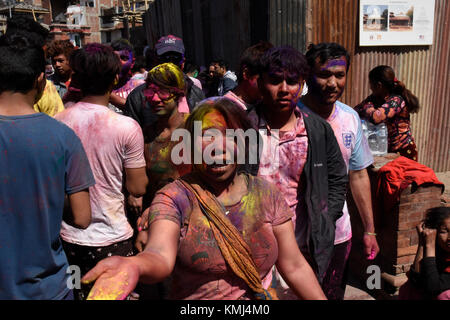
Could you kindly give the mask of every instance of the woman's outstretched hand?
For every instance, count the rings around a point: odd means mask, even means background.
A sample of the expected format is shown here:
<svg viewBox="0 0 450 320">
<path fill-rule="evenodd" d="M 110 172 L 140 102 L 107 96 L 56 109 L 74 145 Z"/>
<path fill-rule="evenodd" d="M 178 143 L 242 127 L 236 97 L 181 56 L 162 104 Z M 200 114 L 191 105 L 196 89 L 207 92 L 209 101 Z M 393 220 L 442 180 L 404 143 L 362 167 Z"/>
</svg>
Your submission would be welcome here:
<svg viewBox="0 0 450 320">
<path fill-rule="evenodd" d="M 131 293 L 138 283 L 139 277 L 139 270 L 138 266 L 135 262 L 134 257 L 126 257 L 114 256 L 102 260 L 81 279 L 84 284 L 88 284 L 96 281 L 88 296 L 87 300 L 123 300 Z"/>
</svg>

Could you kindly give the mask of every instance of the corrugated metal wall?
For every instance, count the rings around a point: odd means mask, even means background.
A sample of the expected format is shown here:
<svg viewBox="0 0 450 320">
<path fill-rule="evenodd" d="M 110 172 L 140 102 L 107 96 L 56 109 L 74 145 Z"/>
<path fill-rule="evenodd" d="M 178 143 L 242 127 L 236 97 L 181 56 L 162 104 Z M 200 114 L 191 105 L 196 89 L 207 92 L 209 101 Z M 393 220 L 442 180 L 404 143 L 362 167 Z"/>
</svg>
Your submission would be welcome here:
<svg viewBox="0 0 450 320">
<path fill-rule="evenodd" d="M 393 67 L 399 80 L 403 81 L 406 85 L 420 100 L 422 107 L 419 113 L 412 115 L 412 129 L 418 148 L 420 162 L 432 168 L 437 172 L 450 171 L 450 88 L 449 84 L 450 64 L 449 58 L 450 48 L 450 30 L 449 26 L 450 16 L 450 3 L 446 0 L 436 0 L 435 15 L 434 41 L 432 46 L 376 47 L 358 47 L 359 22 L 358 18 L 359 4 L 357 0 L 307 0 L 306 35 L 306 44 L 331 41 L 340 43 L 348 49 L 352 56 L 352 60 L 347 82 L 347 87 L 342 100 L 353 107 L 369 94 L 368 73 L 375 66 L 385 64 Z"/>
<path fill-rule="evenodd" d="M 301 51 L 304 51 L 306 36 L 306 25 L 305 21 L 306 15 L 306 0 L 269 0 L 269 41 L 276 45 L 289 45 Z"/>
<path fill-rule="evenodd" d="M 252 34 L 250 28 L 251 21 L 250 16 L 250 0 L 231 0 L 223 1 L 201 0 L 155 0 L 150 6 L 144 17 L 148 43 L 153 46 L 162 35 L 172 34 L 182 38 L 186 48 L 186 57 L 201 65 L 207 65 L 212 59 L 219 58 L 225 59 L 230 64 L 232 69 L 237 70 L 240 56 L 244 49 L 251 45 Z"/>
<path fill-rule="evenodd" d="M 182 21 L 180 1 L 178 0 L 156 0 L 150 3 L 148 11 L 144 15 L 144 25 L 148 44 L 154 45 L 161 36 L 171 34 L 180 37 L 183 35 Z"/>
</svg>

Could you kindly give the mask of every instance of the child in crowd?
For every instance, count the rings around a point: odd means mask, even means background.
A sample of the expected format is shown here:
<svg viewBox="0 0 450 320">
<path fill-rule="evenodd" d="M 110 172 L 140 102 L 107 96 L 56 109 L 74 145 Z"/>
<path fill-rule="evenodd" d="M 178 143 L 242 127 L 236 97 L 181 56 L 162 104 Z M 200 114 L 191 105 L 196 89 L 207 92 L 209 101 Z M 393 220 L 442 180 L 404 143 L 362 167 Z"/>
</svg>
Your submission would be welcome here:
<svg viewBox="0 0 450 320">
<path fill-rule="evenodd" d="M 369 72 L 369 77 L 370 87 L 372 94 L 355 107 L 361 118 L 369 121 L 375 124 L 385 122 L 388 129 L 388 152 L 397 153 L 410 159 L 417 161 L 418 155 L 416 145 L 411 133 L 410 124 L 410 113 L 416 113 L 419 109 L 419 100 L 405 86 L 403 82 L 399 81 L 396 77 L 393 69 L 388 66 L 381 65 L 376 67 Z"/>
<path fill-rule="evenodd" d="M 424 222 L 417 226 L 417 230 L 419 235 L 419 245 L 414 263 L 408 275 L 409 279 L 407 283 L 400 288 L 399 299 L 404 300 L 416 300 L 427 299 L 450 300 L 450 238 L 449 234 L 450 228 L 450 207 L 437 207 L 428 210 Z"/>
</svg>

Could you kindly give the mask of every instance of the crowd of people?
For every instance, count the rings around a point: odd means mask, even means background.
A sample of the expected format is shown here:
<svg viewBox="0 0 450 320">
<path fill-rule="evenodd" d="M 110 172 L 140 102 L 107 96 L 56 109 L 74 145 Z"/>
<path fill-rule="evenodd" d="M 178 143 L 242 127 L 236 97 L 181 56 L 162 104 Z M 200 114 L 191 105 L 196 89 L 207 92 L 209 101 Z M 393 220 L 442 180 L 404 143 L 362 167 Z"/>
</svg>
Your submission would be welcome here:
<svg viewBox="0 0 450 320">
<path fill-rule="evenodd" d="M 376 123 L 387 122 L 389 137 L 389 151 L 417 161 L 417 151 L 410 127 L 410 114 L 419 110 L 418 99 L 398 80 L 390 66 L 378 66 L 369 73 L 371 95 L 354 109 L 338 100 L 345 89 L 351 58 L 346 49 L 337 43 L 313 43 L 304 54 L 291 47 L 261 42 L 246 49 L 241 56 L 237 75 L 223 59 L 214 59 L 206 69 L 186 60 L 183 39 L 172 35 L 163 36 L 140 57 L 136 57 L 132 45 L 123 38 L 108 45 L 93 42 L 77 49 L 67 40 L 47 41 L 48 31 L 30 18 L 9 18 L 6 33 L 0 41 L 0 299 L 245 299 L 274 299 L 343 300 L 347 282 L 349 254 L 352 248 L 352 229 L 346 199 L 349 186 L 364 228 L 363 242 L 365 259 L 372 260 L 380 253 L 374 221 L 368 168 L 374 160 L 361 126 L 361 118 Z M 450 209 L 442 207 L 429 210 L 424 224 L 419 226 L 420 244 L 408 283 L 400 296 L 410 298 L 419 291 L 421 298 L 448 299 L 450 287 Z M 79 267 L 81 274 L 81 287 L 71 289 L 67 284 L 69 265 Z"/>
</svg>

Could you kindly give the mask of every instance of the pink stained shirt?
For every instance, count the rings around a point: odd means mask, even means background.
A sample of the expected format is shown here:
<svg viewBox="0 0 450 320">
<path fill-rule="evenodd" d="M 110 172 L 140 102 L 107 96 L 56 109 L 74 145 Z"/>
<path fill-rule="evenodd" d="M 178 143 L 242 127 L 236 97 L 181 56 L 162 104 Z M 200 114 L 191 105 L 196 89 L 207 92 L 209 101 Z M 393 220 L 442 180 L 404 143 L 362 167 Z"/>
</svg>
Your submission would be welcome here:
<svg viewBox="0 0 450 320">
<path fill-rule="evenodd" d="M 247 105 L 244 100 L 243 100 L 239 97 L 233 92 L 232 91 L 228 91 L 223 97 L 227 98 L 235 103 L 244 110 L 248 110 Z"/>
<path fill-rule="evenodd" d="M 145 83 L 145 80 L 141 78 L 135 77 L 131 77 L 125 85 L 118 89 L 111 91 L 115 94 L 125 99 L 126 99 L 131 92 L 132 91 L 137 87 Z"/>
<path fill-rule="evenodd" d="M 194 195 L 178 182 L 173 182 L 158 191 L 150 208 L 149 218 L 150 224 L 158 220 L 164 219 L 172 221 L 180 226 L 180 240 L 176 263 L 172 276 L 171 299 L 182 299 L 195 300 L 199 299 L 222 300 L 251 299 L 252 295 L 247 285 L 243 280 L 236 276 L 226 263 L 210 228 L 206 217 L 201 217 L 201 221 L 193 221 L 189 219 L 193 206 Z M 283 197 L 276 187 L 258 177 L 248 176 L 248 193 L 242 197 L 238 203 L 224 208 L 228 211 L 227 216 L 240 233 L 250 249 L 251 253 L 259 272 L 264 288 L 268 288 L 272 278 L 271 270 L 278 258 L 278 246 L 273 230 L 273 226 L 282 224 L 290 220 L 293 214 L 287 205 Z"/>
<path fill-rule="evenodd" d="M 251 122 L 261 130 L 267 130 L 267 134 L 262 134 L 263 144 L 263 148 L 260 161 L 258 176 L 276 185 L 284 196 L 289 206 L 296 214 L 293 218 L 294 225 L 298 218 L 297 224 L 296 233 L 305 236 L 299 240 L 300 244 L 300 249 L 305 250 L 306 246 L 307 214 L 304 202 L 302 198 L 304 187 L 301 182 L 301 176 L 307 159 L 308 149 L 308 138 L 302 115 L 297 108 L 294 112 L 297 118 L 294 130 L 289 132 L 279 132 L 276 130 L 271 130 L 262 116 L 257 120 L 255 111 L 249 114 Z"/>
<path fill-rule="evenodd" d="M 73 129 L 81 141 L 85 150 L 96 181 L 95 186 L 89 188 L 92 217 L 92 222 L 87 229 L 77 229 L 63 222 L 61 230 L 61 236 L 66 242 L 87 246 L 107 246 L 130 238 L 133 234 L 133 230 L 129 223 L 125 214 L 123 188 L 124 168 L 140 168 L 145 167 L 143 133 L 137 122 L 131 118 L 117 114 L 104 106 L 80 102 L 72 105 L 56 115 L 55 118 Z"/>
</svg>

